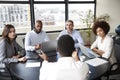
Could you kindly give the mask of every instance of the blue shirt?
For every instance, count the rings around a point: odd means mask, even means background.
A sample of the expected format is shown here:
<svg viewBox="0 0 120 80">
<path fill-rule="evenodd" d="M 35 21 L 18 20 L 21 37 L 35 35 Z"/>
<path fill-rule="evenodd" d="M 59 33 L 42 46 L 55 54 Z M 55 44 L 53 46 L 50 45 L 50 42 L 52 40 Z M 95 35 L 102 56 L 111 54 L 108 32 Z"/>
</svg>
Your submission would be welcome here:
<svg viewBox="0 0 120 80">
<path fill-rule="evenodd" d="M 57 40 L 58 40 L 60 36 L 67 34 L 71 36 L 73 39 L 75 43 L 75 47 L 79 47 L 79 44 L 83 44 L 84 46 L 84 42 L 82 37 L 81 36 L 80 32 L 76 30 L 73 30 L 70 35 L 67 31 L 68 30 L 64 30 L 61 32 L 60 33 L 57 38 Z"/>
</svg>

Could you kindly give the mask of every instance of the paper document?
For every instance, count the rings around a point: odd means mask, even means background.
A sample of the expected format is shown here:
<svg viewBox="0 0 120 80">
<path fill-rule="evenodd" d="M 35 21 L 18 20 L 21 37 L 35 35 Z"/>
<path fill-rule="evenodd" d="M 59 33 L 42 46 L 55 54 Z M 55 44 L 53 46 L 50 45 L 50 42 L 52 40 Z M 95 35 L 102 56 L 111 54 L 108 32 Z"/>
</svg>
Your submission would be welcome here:
<svg viewBox="0 0 120 80">
<path fill-rule="evenodd" d="M 41 63 L 40 65 L 40 62 L 29 62 L 31 63 L 26 63 L 26 67 L 40 67 Z"/>
<path fill-rule="evenodd" d="M 86 63 L 93 66 L 97 66 L 101 65 L 106 64 L 109 62 L 105 60 L 100 58 L 95 58 L 93 59 L 92 59 L 85 61 Z"/>
</svg>

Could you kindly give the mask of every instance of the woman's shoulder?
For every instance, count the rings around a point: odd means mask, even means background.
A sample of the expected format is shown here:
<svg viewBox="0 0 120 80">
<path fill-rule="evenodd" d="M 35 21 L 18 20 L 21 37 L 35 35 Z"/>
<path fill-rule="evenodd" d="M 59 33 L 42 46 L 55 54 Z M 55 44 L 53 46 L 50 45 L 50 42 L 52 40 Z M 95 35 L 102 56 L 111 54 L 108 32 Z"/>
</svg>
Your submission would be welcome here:
<svg viewBox="0 0 120 80">
<path fill-rule="evenodd" d="M 5 43 L 5 39 L 1 39 L 0 41 L 0 45 L 2 43 Z"/>
<path fill-rule="evenodd" d="M 1 47 L 2 46 L 6 44 L 6 43 L 5 39 L 1 39 L 0 42 Z"/>
<path fill-rule="evenodd" d="M 112 40 L 112 37 L 108 35 L 106 35 L 106 38 Z"/>
<path fill-rule="evenodd" d="M 112 36 L 106 35 L 105 39 L 106 38 L 105 40 L 108 42 L 114 43 L 113 42 L 113 38 L 111 37 Z"/>
</svg>

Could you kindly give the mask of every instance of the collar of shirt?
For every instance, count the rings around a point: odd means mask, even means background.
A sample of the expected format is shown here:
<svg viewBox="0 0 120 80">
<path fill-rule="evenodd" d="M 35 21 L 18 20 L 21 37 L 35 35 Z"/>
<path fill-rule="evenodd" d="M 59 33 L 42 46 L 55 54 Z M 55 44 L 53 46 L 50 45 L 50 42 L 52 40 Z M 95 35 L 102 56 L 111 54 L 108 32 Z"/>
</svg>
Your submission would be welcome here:
<svg viewBox="0 0 120 80">
<path fill-rule="evenodd" d="M 58 62 L 70 62 L 74 60 L 72 57 L 62 57 L 58 59 Z"/>
</svg>

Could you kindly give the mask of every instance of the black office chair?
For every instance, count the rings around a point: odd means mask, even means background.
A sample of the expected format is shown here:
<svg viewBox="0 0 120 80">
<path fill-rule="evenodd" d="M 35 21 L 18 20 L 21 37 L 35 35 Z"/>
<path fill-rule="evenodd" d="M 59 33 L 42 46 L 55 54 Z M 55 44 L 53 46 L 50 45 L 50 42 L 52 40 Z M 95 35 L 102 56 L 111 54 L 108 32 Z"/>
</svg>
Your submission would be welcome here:
<svg viewBox="0 0 120 80">
<path fill-rule="evenodd" d="M 0 80 L 13 80 L 12 77 L 12 75 L 11 75 L 9 70 L 5 63 L 0 62 Z"/>
<path fill-rule="evenodd" d="M 115 56 L 117 61 L 117 62 L 111 65 L 109 70 L 107 72 L 105 76 L 107 77 L 107 80 L 111 80 L 109 79 L 110 75 L 115 75 L 120 74 L 120 24 L 115 30 L 115 31 L 117 34 L 117 35 L 113 37 L 114 43 Z M 118 68 L 114 70 L 111 69 L 115 66 L 118 66 Z"/>
<path fill-rule="evenodd" d="M 8 72 L 5 71 L 5 72 L 0 71 L 0 80 L 12 80 L 11 77 Z"/>
<path fill-rule="evenodd" d="M 9 67 L 7 66 L 10 64 L 1 63 L 3 64 L 0 63 L 0 80 L 24 80 L 22 79 L 17 77 L 12 74 Z M 4 67 L 2 66 L 1 65 L 4 65 Z"/>
<path fill-rule="evenodd" d="M 23 45 L 25 45 L 25 38 L 22 39 Z"/>
</svg>

